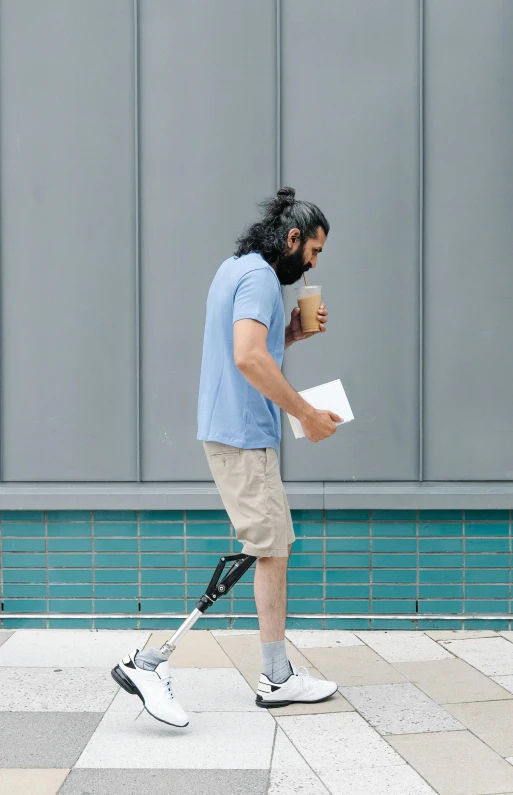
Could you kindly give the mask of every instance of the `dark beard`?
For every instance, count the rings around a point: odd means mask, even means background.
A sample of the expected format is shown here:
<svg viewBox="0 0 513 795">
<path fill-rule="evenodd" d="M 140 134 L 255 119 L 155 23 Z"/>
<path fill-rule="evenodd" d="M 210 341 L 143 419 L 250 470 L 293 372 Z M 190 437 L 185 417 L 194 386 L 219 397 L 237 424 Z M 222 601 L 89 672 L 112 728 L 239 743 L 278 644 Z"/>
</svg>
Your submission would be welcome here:
<svg viewBox="0 0 513 795">
<path fill-rule="evenodd" d="M 289 255 L 281 254 L 276 264 L 276 271 L 278 279 L 282 285 L 291 285 L 298 281 L 302 276 L 311 266 L 304 264 L 304 244 L 302 244 L 295 253 Z"/>
</svg>

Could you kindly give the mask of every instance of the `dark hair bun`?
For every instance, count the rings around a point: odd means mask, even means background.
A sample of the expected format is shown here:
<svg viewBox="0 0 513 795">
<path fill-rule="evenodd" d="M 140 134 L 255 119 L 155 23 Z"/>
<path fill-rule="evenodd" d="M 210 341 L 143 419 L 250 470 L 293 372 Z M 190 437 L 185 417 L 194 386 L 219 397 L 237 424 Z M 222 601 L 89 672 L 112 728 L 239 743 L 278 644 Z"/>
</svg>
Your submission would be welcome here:
<svg viewBox="0 0 513 795">
<path fill-rule="evenodd" d="M 287 206 L 293 204 L 295 200 L 295 189 L 289 187 L 285 187 L 278 190 L 277 195 L 278 199 L 280 199 L 283 206 Z"/>
</svg>

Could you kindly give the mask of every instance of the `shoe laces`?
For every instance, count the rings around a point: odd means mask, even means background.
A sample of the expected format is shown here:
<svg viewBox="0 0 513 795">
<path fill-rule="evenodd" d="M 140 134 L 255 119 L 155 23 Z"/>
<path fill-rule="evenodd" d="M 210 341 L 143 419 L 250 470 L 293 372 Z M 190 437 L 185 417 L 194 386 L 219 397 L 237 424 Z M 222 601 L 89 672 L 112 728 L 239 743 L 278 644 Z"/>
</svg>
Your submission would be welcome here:
<svg viewBox="0 0 513 795">
<path fill-rule="evenodd" d="M 308 674 L 308 670 L 305 666 L 301 666 L 297 667 L 293 666 L 293 671 L 295 675 L 299 677 L 300 688 L 302 693 L 307 693 L 310 687 L 310 683 L 316 679 Z"/>
<path fill-rule="evenodd" d="M 161 685 L 167 692 L 167 698 L 174 698 L 174 695 L 172 687 L 172 682 L 174 681 L 174 677 L 170 674 L 161 678 Z"/>
</svg>

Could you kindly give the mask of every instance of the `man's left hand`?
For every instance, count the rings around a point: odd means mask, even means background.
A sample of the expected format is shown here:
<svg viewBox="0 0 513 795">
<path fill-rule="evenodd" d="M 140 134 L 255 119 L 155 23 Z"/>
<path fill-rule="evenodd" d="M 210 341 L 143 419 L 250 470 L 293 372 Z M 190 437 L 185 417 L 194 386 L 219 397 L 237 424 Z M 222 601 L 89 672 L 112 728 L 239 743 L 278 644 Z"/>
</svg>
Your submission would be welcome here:
<svg viewBox="0 0 513 795">
<path fill-rule="evenodd" d="M 303 333 L 300 320 L 300 311 L 299 307 L 295 307 L 291 315 L 291 321 L 286 330 L 286 339 L 289 344 L 306 339 L 313 336 L 314 332 Z M 320 326 L 320 332 L 325 332 L 328 315 L 328 310 L 326 309 L 324 304 L 321 304 L 317 316 Z"/>
</svg>

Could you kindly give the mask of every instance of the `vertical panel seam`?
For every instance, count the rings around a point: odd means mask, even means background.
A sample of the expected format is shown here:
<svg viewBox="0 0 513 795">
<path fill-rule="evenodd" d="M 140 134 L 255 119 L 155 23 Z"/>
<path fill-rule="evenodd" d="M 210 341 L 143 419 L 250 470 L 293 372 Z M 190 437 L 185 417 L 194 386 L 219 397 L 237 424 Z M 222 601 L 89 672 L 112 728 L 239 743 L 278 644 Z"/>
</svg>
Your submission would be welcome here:
<svg viewBox="0 0 513 795">
<path fill-rule="evenodd" d="M 134 71 L 133 75 L 134 85 L 134 165 L 135 233 L 134 237 L 135 257 L 135 314 L 136 380 L 136 481 L 141 483 L 141 376 L 140 371 L 141 351 L 140 314 L 140 205 L 139 172 L 139 43 L 139 15 L 138 0 L 133 1 L 133 21 Z"/>
<path fill-rule="evenodd" d="M 424 218 L 424 26 L 425 4 L 424 0 L 420 0 L 419 17 L 419 481 L 422 482 L 424 478 L 424 405 L 423 396 L 424 344 Z"/>
</svg>

